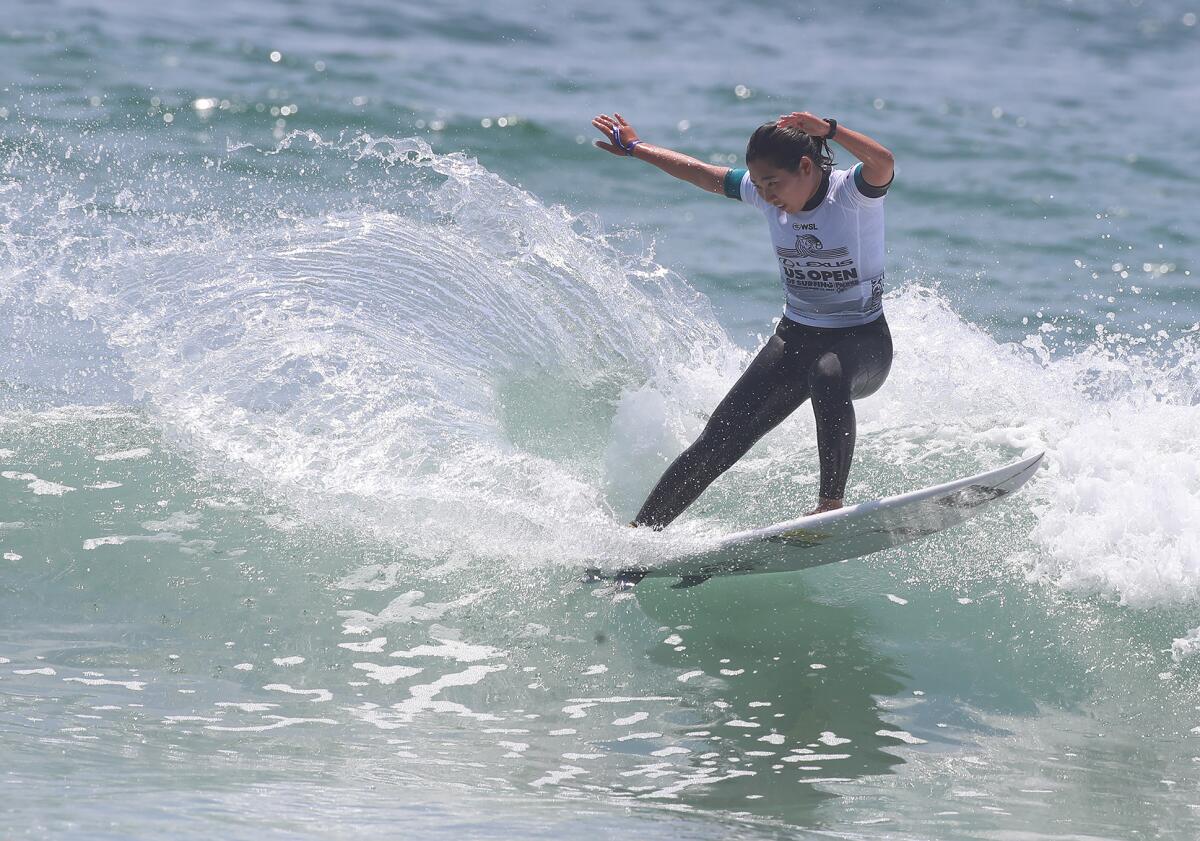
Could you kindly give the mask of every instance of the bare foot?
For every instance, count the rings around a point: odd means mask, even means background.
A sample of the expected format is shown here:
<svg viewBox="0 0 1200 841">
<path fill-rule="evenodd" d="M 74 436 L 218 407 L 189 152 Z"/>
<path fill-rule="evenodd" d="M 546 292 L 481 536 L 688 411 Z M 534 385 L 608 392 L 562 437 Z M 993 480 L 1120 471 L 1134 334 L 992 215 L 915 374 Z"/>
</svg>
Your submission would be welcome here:
<svg viewBox="0 0 1200 841">
<path fill-rule="evenodd" d="M 843 508 L 843 499 L 835 499 L 819 498 L 819 503 L 816 508 L 809 512 L 804 516 L 809 516 Z"/>
</svg>

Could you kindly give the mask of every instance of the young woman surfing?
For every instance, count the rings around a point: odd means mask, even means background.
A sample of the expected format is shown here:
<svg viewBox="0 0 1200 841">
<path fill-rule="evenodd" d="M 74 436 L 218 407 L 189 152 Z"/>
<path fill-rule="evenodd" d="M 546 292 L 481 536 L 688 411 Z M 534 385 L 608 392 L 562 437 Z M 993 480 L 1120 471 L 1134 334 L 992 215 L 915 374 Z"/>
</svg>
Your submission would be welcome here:
<svg viewBox="0 0 1200 841">
<path fill-rule="evenodd" d="M 673 521 L 718 477 L 746 453 L 754 443 L 810 398 L 815 413 L 821 485 L 816 513 L 841 507 L 854 449 L 856 425 L 853 400 L 873 394 L 887 378 L 892 359 L 892 341 L 882 308 L 884 272 L 884 198 L 894 173 L 893 154 L 872 138 L 806 112 L 794 112 L 757 128 L 746 145 L 746 169 L 723 168 L 640 140 L 634 128 L 618 114 L 597 116 L 591 123 L 608 139 L 595 144 L 612 154 L 637 158 L 702 189 L 753 205 L 765 215 L 786 294 L 785 312 L 775 332 L 714 411 L 700 437 L 666 470 L 631 524 L 661 529 Z M 831 139 L 862 161 L 848 170 L 832 170 Z"/>
</svg>

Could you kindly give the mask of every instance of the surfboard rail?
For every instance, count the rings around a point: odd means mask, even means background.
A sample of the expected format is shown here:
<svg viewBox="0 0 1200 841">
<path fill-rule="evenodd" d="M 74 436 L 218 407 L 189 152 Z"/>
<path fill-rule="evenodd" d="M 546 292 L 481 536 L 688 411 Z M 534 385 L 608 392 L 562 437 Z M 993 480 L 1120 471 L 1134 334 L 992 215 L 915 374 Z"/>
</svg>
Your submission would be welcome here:
<svg viewBox="0 0 1200 841">
<path fill-rule="evenodd" d="M 598 576 L 632 584 L 646 577 L 678 576 L 685 587 L 719 575 L 793 571 L 855 558 L 935 534 L 969 519 L 991 503 L 1018 490 L 1036 473 L 1044 457 L 1043 452 L 992 470 L 918 490 L 867 501 L 839 509 L 728 534 L 696 553 L 675 557 L 658 564 L 620 569 L 611 575 Z"/>
</svg>

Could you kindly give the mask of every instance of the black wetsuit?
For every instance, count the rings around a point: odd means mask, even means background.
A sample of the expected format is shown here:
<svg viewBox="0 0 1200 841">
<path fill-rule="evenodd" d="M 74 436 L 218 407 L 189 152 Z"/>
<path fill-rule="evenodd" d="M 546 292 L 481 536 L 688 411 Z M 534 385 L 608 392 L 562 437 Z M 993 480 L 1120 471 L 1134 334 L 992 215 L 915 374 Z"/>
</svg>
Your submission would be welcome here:
<svg viewBox="0 0 1200 841">
<path fill-rule="evenodd" d="M 808 399 L 812 399 L 816 424 L 820 470 L 820 497 L 828 499 L 842 499 L 854 450 L 856 422 L 852 400 L 873 394 L 886 380 L 892 361 L 892 339 L 884 315 L 866 324 L 847 328 L 812 327 L 784 318 L 773 335 L 713 413 L 699 438 L 674 461 L 655 487 L 633 522 L 661 529 L 683 512 L 715 479 L 739 460 L 760 439 Z"/>
</svg>

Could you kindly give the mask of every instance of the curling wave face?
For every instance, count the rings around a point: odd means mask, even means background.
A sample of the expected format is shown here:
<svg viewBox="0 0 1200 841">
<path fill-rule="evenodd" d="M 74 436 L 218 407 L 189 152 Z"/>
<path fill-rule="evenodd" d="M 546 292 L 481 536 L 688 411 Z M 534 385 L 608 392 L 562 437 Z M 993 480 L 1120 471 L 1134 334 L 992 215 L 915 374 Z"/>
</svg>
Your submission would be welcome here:
<svg viewBox="0 0 1200 841">
<path fill-rule="evenodd" d="M 199 202 L 184 226 L 158 212 L 142 217 L 143 235 L 105 243 L 68 263 L 61 252 L 24 272 L 24 290 L 68 304 L 73 317 L 94 324 L 115 355 L 101 364 L 105 374 L 151 404 L 173 436 L 188 442 L 200 460 L 258 481 L 319 518 L 335 511 L 425 557 L 455 549 L 493 558 L 578 561 L 606 537 L 630 543 L 607 509 L 602 464 L 569 459 L 561 464 L 518 444 L 556 438 L 560 452 L 603 450 L 603 418 L 626 383 L 685 379 L 684 369 L 736 369 L 744 354 L 728 341 L 704 299 L 679 278 L 559 207 L 548 208 L 461 155 L 436 156 L 423 141 L 368 138 L 335 146 L 310 133 L 293 136 L 266 153 L 237 148 L 230 155 L 254 160 L 300 153 L 345 167 L 362 191 L 353 201 L 337 195 L 318 213 L 301 183 L 270 195 L 218 196 L 255 220 L 247 225 Z M 565 399 L 598 420 L 562 430 L 507 405 L 505 397 L 533 389 L 548 408 Z M 126 191 L 114 207 L 143 206 Z M 200 185 L 215 200 L 218 186 Z"/>
</svg>

